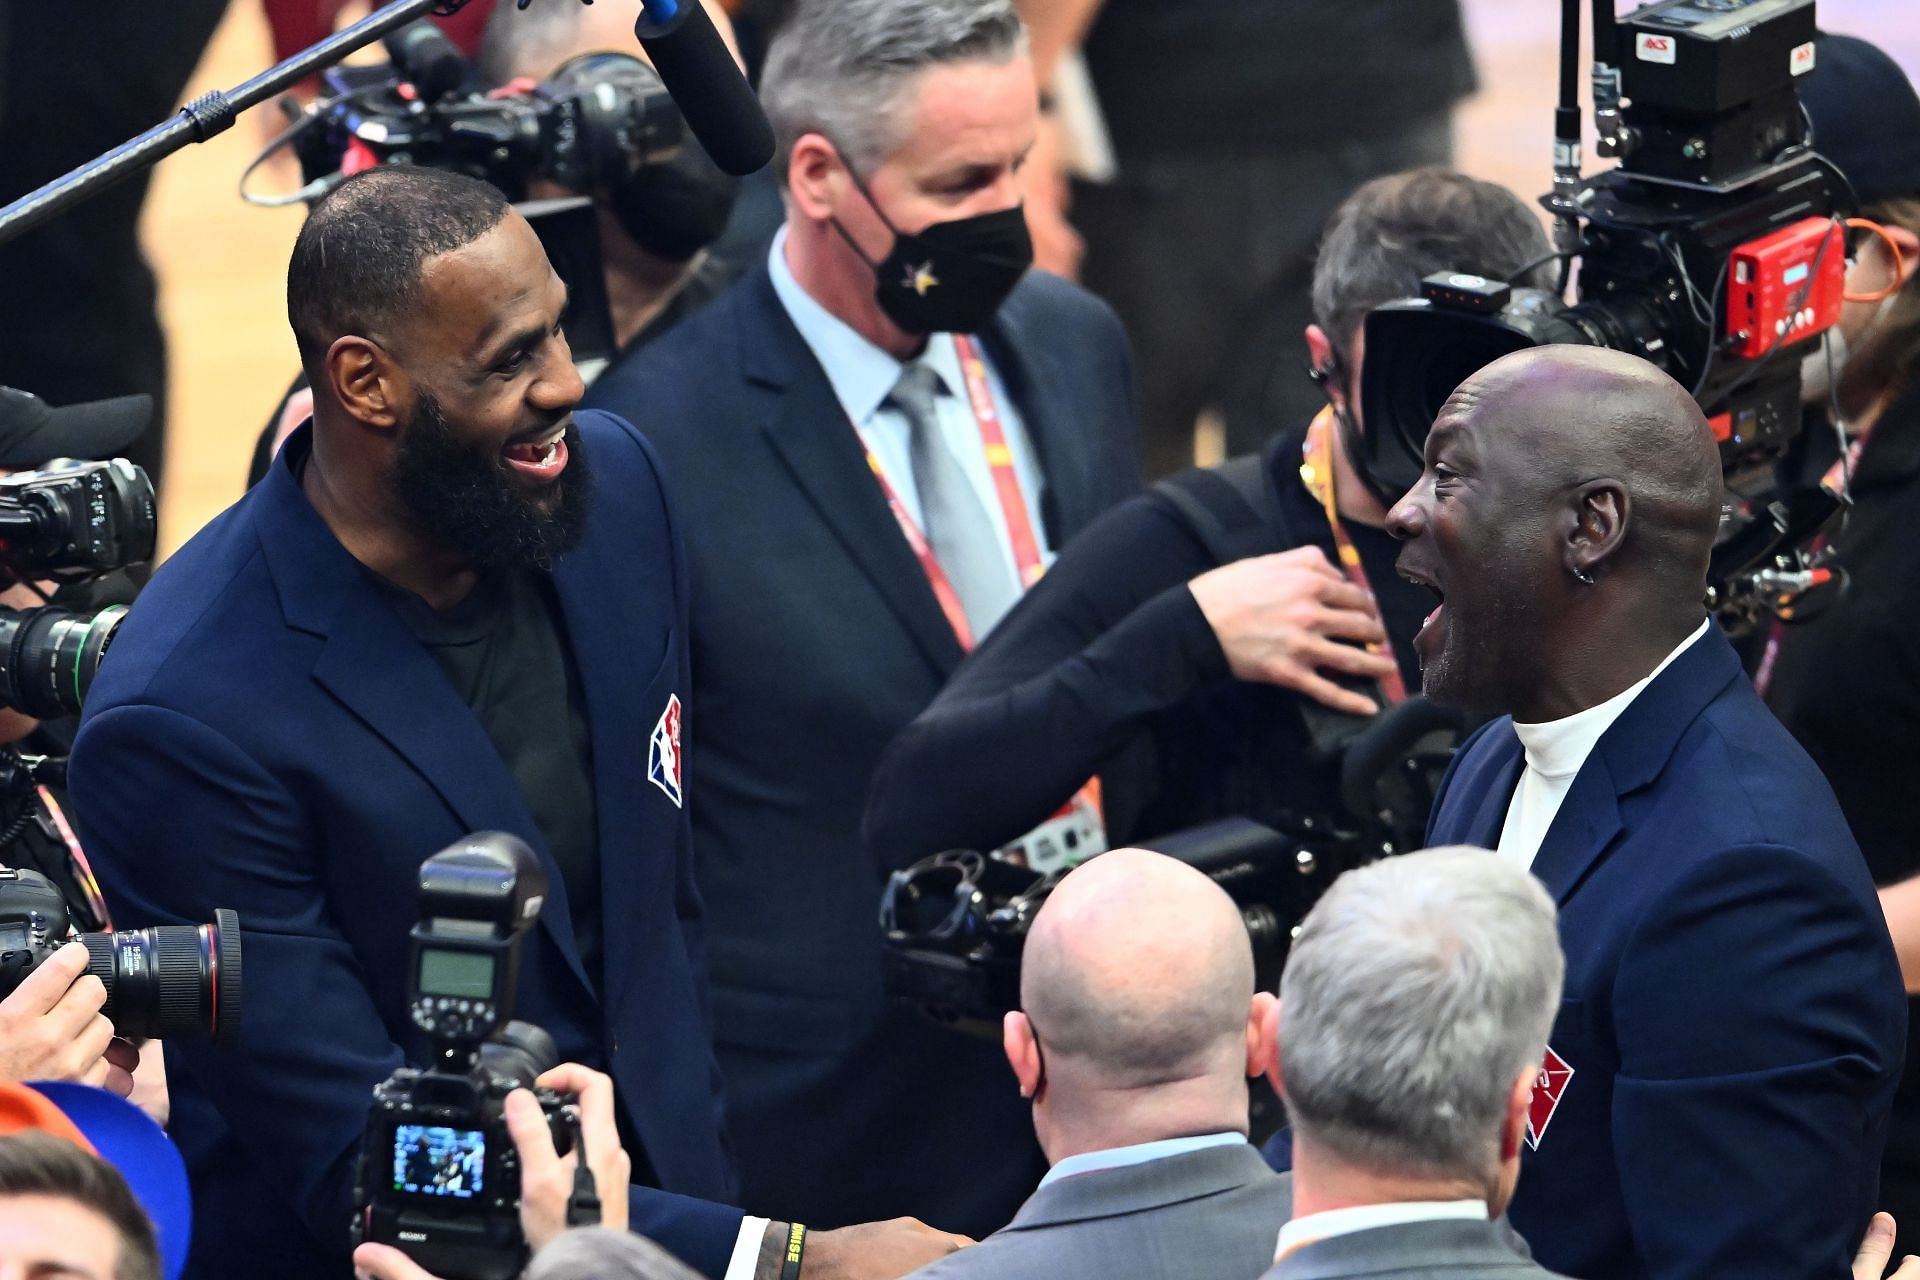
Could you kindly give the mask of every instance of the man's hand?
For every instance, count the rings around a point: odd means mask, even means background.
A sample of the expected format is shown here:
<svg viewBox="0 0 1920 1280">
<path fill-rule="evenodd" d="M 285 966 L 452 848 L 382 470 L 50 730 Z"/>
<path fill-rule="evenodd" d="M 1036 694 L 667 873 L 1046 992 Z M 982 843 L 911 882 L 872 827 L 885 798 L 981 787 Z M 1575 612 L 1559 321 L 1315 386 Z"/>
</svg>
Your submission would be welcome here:
<svg viewBox="0 0 1920 1280">
<path fill-rule="evenodd" d="M 130 1046 L 115 1059 L 107 1055 L 114 1038 L 113 1026 L 101 1012 L 107 990 L 98 978 L 85 973 L 89 953 L 84 945 L 74 941 L 61 948 L 25 977 L 17 988 L 0 1003 L 0 1079 L 18 1082 L 41 1080 L 75 1081 L 111 1090 L 124 1097 L 131 1091 L 133 1057 Z"/>
<path fill-rule="evenodd" d="M 147 1039 L 136 1048 L 126 1040 L 117 1038 L 107 1053 L 110 1059 L 118 1054 L 124 1057 L 131 1050 L 133 1060 L 127 1066 L 130 1076 L 128 1098 L 164 1129 L 170 1118 L 170 1096 L 165 1068 L 164 1047 L 160 1040 Z"/>
<path fill-rule="evenodd" d="M 578 1152 L 557 1156 L 545 1115 L 530 1091 L 516 1090 L 505 1099 L 505 1118 L 519 1155 L 521 1170 L 521 1225 L 529 1247 L 535 1252 L 568 1228 L 567 1205 L 573 1191 Z M 631 1160 L 620 1144 L 615 1118 L 613 1081 L 605 1074 L 568 1062 L 548 1071 L 535 1082 L 540 1086 L 577 1095 L 585 1150 L 601 1206 L 601 1226 L 624 1231 L 628 1221 L 628 1189 L 631 1179 Z"/>
<path fill-rule="evenodd" d="M 1372 597 L 1348 581 L 1315 546 L 1303 548 L 1241 560 L 1197 576 L 1188 586 L 1220 644 L 1233 675 L 1240 680 L 1274 684 L 1296 690 L 1336 710 L 1364 716 L 1378 710 L 1370 698 L 1341 687 L 1320 673 L 1324 670 L 1366 678 L 1381 678 L 1395 670 L 1394 658 L 1339 641 L 1384 645 L 1386 637 Z"/>
<path fill-rule="evenodd" d="M 1883 1211 L 1875 1214 L 1871 1220 L 1853 1264 L 1852 1272 L 1855 1280 L 1882 1280 L 1896 1239 L 1896 1221 L 1891 1215 Z M 1909 1254 L 1886 1280 L 1920 1280 L 1920 1258 Z"/>
<path fill-rule="evenodd" d="M 970 1238 L 938 1231 L 915 1219 L 903 1217 L 887 1221 L 859 1224 L 807 1235 L 801 1269 L 801 1280 L 894 1280 L 974 1242 Z"/>
<path fill-rule="evenodd" d="M 356 1280 L 440 1280 L 427 1272 L 398 1249 L 384 1244 L 363 1243 L 354 1250 L 353 1258 Z"/>
</svg>

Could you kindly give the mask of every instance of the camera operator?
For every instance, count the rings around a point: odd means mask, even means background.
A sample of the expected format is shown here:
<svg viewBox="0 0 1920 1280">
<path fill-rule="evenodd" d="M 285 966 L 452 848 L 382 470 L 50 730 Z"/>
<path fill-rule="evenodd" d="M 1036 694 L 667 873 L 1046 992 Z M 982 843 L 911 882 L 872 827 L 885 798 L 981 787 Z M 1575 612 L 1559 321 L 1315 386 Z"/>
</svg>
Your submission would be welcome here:
<svg viewBox="0 0 1920 1280">
<path fill-rule="evenodd" d="M 1424 169 L 1373 180 L 1349 197 L 1328 223 L 1314 275 L 1315 323 L 1306 328 L 1306 346 L 1329 403 L 1310 426 L 1287 424 L 1263 454 L 1268 524 L 1254 530 L 1259 553 L 1222 565 L 1171 481 L 1116 508 L 1068 545 L 1054 566 L 889 749 L 875 778 L 865 822 L 867 844 L 883 867 L 904 867 L 923 855 L 951 848 L 999 849 L 1054 813 L 1090 776 L 1100 775 L 1108 843 L 1123 845 L 1229 815 L 1269 820 L 1284 810 L 1312 811 L 1333 786 L 1327 767 L 1309 760 L 1308 699 L 1353 715 L 1374 711 L 1374 701 L 1329 677 L 1356 675 L 1417 686 L 1411 641 L 1429 604 L 1392 570 L 1397 547 L 1382 527 L 1391 497 L 1372 492 L 1348 460 L 1347 432 L 1364 430 L 1356 397 L 1362 360 L 1361 323 L 1369 308 L 1415 291 L 1423 274 L 1464 265 L 1501 279 L 1547 254 L 1546 237 L 1531 210 L 1502 188 L 1443 170 Z"/>
<path fill-rule="evenodd" d="M 1829 423 L 1818 423 L 1804 435 L 1808 479 L 1846 485 L 1853 504 L 1827 541 L 1846 584 L 1823 608 L 1813 599 L 1792 624 L 1778 626 L 1756 678 L 1774 710 L 1827 775 L 1880 891 L 1910 993 L 1920 988 L 1920 818 L 1912 797 L 1919 776 L 1912 744 L 1920 738 L 1920 689 L 1915 642 L 1920 626 L 1920 567 L 1913 550 L 1920 514 L 1920 263 L 1920 95 L 1892 59 L 1865 40 L 1826 35 L 1817 44 L 1817 66 L 1802 91 L 1819 149 L 1851 178 L 1863 215 L 1885 229 L 1887 239 L 1861 231 L 1846 282 L 1851 294 L 1830 347 L 1808 357 L 1805 385 L 1817 413 L 1836 405 L 1848 437 L 1846 467 Z M 1895 1102 L 1881 1180 L 1881 1200 L 1900 1225 L 1902 1252 L 1920 1247 L 1920 1004 L 1910 1000 L 1905 1074 Z"/>
<path fill-rule="evenodd" d="M 136 923 L 199 919 L 230 899 L 247 925 L 242 1043 L 232 1052 L 175 1044 L 175 1128 L 205 1210 L 195 1241 L 195 1274 L 330 1278 L 345 1266 L 355 1164 L 373 1091 L 422 1042 L 408 1012 L 410 913 L 422 860 L 473 830 L 510 833 L 537 851 L 550 888 L 517 983 L 524 1016 L 550 1033 L 560 1058 L 602 1068 L 617 1081 L 621 1123 L 640 1178 L 631 1193 L 632 1221 L 711 1277 L 745 1277 L 786 1230 L 727 1207 L 734 1183 L 704 1002 L 703 908 L 693 882 L 683 786 L 683 716 L 688 714 L 685 565 L 652 450 L 625 421 L 574 409 L 582 390 L 560 322 L 567 298 L 535 232 L 489 184 L 448 172 L 382 165 L 346 180 L 316 206 L 295 244 L 288 275 L 290 321 L 316 392 L 314 420 L 289 439 L 266 479 L 169 559 L 135 605 L 91 693 L 70 766 L 76 818 L 119 908 Z M 811 1236 L 805 1278 L 894 1276 L 955 1247 L 954 1239 L 908 1221 Z"/>
<path fill-rule="evenodd" d="M 574 1194 L 578 1155 L 558 1155 L 546 1117 L 532 1092 L 519 1088 L 508 1095 L 505 1106 L 507 1124 L 519 1159 L 521 1191 L 520 1220 L 527 1244 L 536 1253 L 567 1230 L 569 1203 Z M 600 1226 L 621 1232 L 628 1224 L 628 1205 L 618 1190 L 629 1183 L 632 1161 L 622 1146 L 615 1111 L 613 1080 L 608 1076 L 575 1063 L 564 1063 L 538 1077 L 536 1086 L 576 1095 L 588 1163 L 601 1208 Z M 353 1259 L 357 1273 L 372 1280 L 435 1280 L 396 1247 L 366 1242 L 355 1249 Z"/>
<path fill-rule="evenodd" d="M 64 947 L 0 1001 L 0 1080 L 80 1080 L 128 1096 L 135 1088 L 134 1072 L 142 1057 L 131 1043 L 114 1038 L 113 1027 L 101 1012 L 107 993 L 99 978 L 86 975 L 88 950 L 77 942 Z M 61 458 L 104 459 L 116 456 L 141 435 L 152 417 L 152 401 L 142 394 L 55 408 L 29 392 L 0 386 L 0 477 Z M 107 928 L 106 909 L 66 821 L 59 795 L 47 786 L 35 786 L 6 813 L 6 824 L 19 819 L 18 829 L 0 849 L 0 865 L 30 867 L 53 880 L 82 928 Z M 60 752 L 70 736 L 63 725 L 46 725 L 12 706 L 0 705 L 0 749 L 28 742 Z M 140 1103 L 162 1124 L 168 1116 L 163 1068 L 156 1050 L 141 1075 Z M 0 591 L 0 608 L 27 609 L 44 604 L 58 583 L 17 581 Z"/>
</svg>

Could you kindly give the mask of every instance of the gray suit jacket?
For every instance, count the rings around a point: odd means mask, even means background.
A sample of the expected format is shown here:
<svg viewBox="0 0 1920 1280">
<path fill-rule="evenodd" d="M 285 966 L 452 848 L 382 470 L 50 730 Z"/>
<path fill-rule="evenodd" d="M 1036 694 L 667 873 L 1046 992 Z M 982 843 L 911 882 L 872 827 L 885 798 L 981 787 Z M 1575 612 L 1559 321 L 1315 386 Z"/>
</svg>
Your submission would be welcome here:
<svg viewBox="0 0 1920 1280">
<path fill-rule="evenodd" d="M 1517 1250 L 1518 1239 L 1502 1221 L 1434 1220 L 1368 1229 L 1312 1242 L 1293 1250 L 1266 1272 L 1262 1280 L 1347 1280 L 1390 1275 L 1411 1280 L 1416 1277 L 1444 1277 L 1448 1280 L 1563 1280 Z"/>
<path fill-rule="evenodd" d="M 1243 1145 L 1208 1148 L 1135 1165 L 1075 1175 L 1037 1189 L 1008 1225 L 977 1243 L 912 1274 L 912 1280 L 1007 1280 L 1011 1278 L 1125 1276 L 1129 1280 L 1250 1280 L 1271 1262 L 1277 1235 L 1290 1210 L 1291 1179 L 1271 1172 L 1254 1146 Z"/>
</svg>

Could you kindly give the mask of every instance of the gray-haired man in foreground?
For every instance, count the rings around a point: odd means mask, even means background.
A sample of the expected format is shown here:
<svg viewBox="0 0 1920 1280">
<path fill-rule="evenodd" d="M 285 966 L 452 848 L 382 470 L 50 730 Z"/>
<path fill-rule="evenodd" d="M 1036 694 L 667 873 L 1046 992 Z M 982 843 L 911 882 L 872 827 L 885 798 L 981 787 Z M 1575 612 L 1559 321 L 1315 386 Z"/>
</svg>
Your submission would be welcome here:
<svg viewBox="0 0 1920 1280">
<path fill-rule="evenodd" d="M 1270 1280 L 1331 1280 L 1417 1271 L 1423 1277 L 1520 1279 L 1553 1275 L 1516 1251 L 1516 1238 L 1497 1219 L 1513 1194 L 1533 1089 L 1560 996 L 1564 968 L 1553 903 L 1532 875 L 1479 849 L 1440 849 L 1389 859 L 1343 875 L 1306 917 L 1288 958 L 1277 1005 L 1265 1012 L 1266 1040 L 1278 1043 L 1270 1077 L 1286 1102 L 1293 1129 L 1293 1220 L 1281 1229 Z"/>
<path fill-rule="evenodd" d="M 1271 1172 L 1247 1139 L 1248 1077 L 1264 1069 L 1271 1051 L 1260 1027 L 1275 998 L 1255 991 L 1254 961 L 1243 919 L 1227 894 L 1202 873 L 1174 859 L 1142 850 L 1116 850 L 1093 859 L 1066 876 L 1038 912 L 1025 948 L 1021 977 L 1022 1010 L 1006 1015 L 1004 1045 L 1051 1169 L 1007 1228 L 914 1274 L 917 1280 L 993 1277 L 1123 1275 L 1132 1280 L 1246 1280 L 1266 1265 L 1287 1210 L 1286 1179 Z"/>
</svg>

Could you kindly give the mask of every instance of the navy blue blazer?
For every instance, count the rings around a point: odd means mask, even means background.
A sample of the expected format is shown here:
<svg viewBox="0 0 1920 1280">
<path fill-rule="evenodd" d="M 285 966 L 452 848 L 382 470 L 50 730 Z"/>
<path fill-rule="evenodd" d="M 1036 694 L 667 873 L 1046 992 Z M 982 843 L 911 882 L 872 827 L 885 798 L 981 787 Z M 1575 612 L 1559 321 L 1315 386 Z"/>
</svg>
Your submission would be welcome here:
<svg viewBox="0 0 1920 1280">
<path fill-rule="evenodd" d="M 911 1213 L 945 1229 L 983 1235 L 1006 1223 L 1045 1171 L 1029 1116 L 997 1044 L 958 1035 L 884 999 L 877 909 L 884 875 L 860 839 L 867 791 L 883 748 L 932 700 L 963 654 L 866 464 L 857 436 L 820 365 L 787 315 L 764 265 L 658 342 L 602 374 L 586 401 L 632 419 L 660 452 L 686 535 L 691 578 L 694 703 L 691 797 L 699 880 L 707 905 L 716 1034 L 746 1208 L 823 1227 Z M 1039 513 L 1055 547 L 1138 485 L 1131 367 L 1123 331 L 1105 304 L 1059 279 L 1032 272 L 1015 290 L 980 339 L 1032 437 L 1044 480 Z"/>
<path fill-rule="evenodd" d="M 196 1195 L 193 1276 L 344 1277 L 355 1158 L 374 1086 L 406 1058 L 421 1064 L 426 1049 L 405 1011 L 419 863 L 465 833 L 488 828 L 521 836 L 547 864 L 549 901 L 524 943 L 516 1015 L 551 1031 L 561 1055 L 611 1073 L 636 1167 L 670 1192 L 635 1190 L 633 1225 L 714 1276 L 722 1273 L 743 1215 L 724 1206 L 734 1190 L 702 992 L 701 904 L 693 884 L 686 810 L 649 776 L 649 736 L 672 696 L 688 702 L 685 569 L 653 456 L 631 427 L 607 414 L 577 415 L 595 489 L 586 537 L 552 573 L 588 704 L 603 870 L 597 909 L 605 920 L 604 989 L 596 990 L 576 953 L 564 883 L 505 763 L 439 667 L 305 499 L 294 468 L 311 447 L 305 427 L 290 440 L 266 479 L 162 565 L 125 622 L 91 692 L 70 765 L 75 816 L 119 927 L 205 921 L 218 906 L 238 909 L 244 936 L 243 1028 L 233 1053 L 185 1041 L 168 1045 L 175 1135 L 187 1157 Z"/>
<path fill-rule="evenodd" d="M 1571 1276 L 1685 1279 L 1844 1277 L 1876 1201 L 1880 1158 L 1904 1047 L 1906 1007 L 1898 965 L 1866 867 L 1823 776 L 1753 692 L 1728 641 L 1713 627 L 1640 694 L 1602 737 L 1573 783 L 1532 866 L 1558 903 L 1567 977 L 1542 1083 L 1536 1086 L 1530 1137 L 1510 1218 L 1545 1268 Z M 1441 787 L 1428 844 L 1496 846 L 1525 758 L 1509 717 L 1488 724 L 1463 746 Z"/>
</svg>

